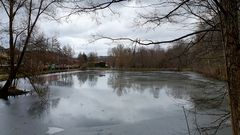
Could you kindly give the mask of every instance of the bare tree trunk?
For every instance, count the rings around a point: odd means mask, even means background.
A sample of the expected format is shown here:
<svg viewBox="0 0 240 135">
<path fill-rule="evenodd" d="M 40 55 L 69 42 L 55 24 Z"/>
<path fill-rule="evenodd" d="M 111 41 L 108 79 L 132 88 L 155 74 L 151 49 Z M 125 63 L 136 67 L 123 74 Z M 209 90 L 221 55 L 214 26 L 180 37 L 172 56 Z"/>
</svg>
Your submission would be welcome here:
<svg viewBox="0 0 240 135">
<path fill-rule="evenodd" d="M 2 94 L 7 94 L 8 90 L 16 76 L 16 74 L 15 73 L 11 73 L 8 78 L 6 82 L 2 88 L 1 89 Z"/>
<path fill-rule="evenodd" d="M 239 41 L 238 20 L 238 9 L 237 4 L 238 6 L 238 0 L 222 0 L 222 3 L 224 11 L 223 12 L 224 16 L 222 21 L 224 26 L 223 31 L 224 38 L 225 44 L 224 42 L 225 49 L 226 61 L 227 75 L 229 92 L 229 96 L 231 113 L 232 123 L 233 135 L 240 135 L 240 83 L 240 46 Z"/>
<path fill-rule="evenodd" d="M 9 44 L 10 48 L 9 48 L 10 64 L 10 70 L 8 78 L 6 82 L 1 90 L 2 93 L 7 93 L 8 91 L 8 89 L 11 85 L 13 80 L 15 79 L 16 75 L 14 61 L 15 63 L 15 54 L 14 37 L 13 26 L 14 14 L 13 12 L 14 2 L 15 1 L 11 0 L 9 2 Z"/>
</svg>

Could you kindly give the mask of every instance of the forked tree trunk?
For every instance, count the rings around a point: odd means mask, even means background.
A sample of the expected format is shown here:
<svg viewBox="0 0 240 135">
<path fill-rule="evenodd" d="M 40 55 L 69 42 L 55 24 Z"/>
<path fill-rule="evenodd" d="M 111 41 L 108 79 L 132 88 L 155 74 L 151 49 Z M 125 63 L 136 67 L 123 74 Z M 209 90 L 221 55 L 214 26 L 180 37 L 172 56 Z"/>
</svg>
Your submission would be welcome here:
<svg viewBox="0 0 240 135">
<path fill-rule="evenodd" d="M 1 89 L 0 93 L 1 91 L 1 94 L 7 94 L 8 90 L 8 89 L 11 85 L 12 84 L 12 80 L 10 79 L 9 78 Z"/>
<path fill-rule="evenodd" d="M 223 30 L 225 51 L 227 75 L 229 92 L 229 97 L 231 113 L 233 135 L 240 135 L 240 83 L 240 48 L 239 39 L 238 18 L 238 9 L 237 4 L 238 6 L 238 0 L 222 0 L 222 4 L 224 9 L 223 14 L 223 26 L 224 26 Z"/>
<path fill-rule="evenodd" d="M 13 71 L 9 76 L 5 83 L 3 87 L 2 87 L 0 92 L 3 92 L 0 94 L 7 94 L 9 88 L 12 84 L 13 81 L 16 77 L 16 75 Z"/>
</svg>

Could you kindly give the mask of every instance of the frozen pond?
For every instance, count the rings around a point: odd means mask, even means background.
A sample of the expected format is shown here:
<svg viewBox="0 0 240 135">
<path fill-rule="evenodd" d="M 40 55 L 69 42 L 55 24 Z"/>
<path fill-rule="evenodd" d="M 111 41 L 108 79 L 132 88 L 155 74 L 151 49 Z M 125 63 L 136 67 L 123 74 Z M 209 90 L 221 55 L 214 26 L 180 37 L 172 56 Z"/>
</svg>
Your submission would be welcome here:
<svg viewBox="0 0 240 135">
<path fill-rule="evenodd" d="M 183 105 L 185 107 L 191 134 L 198 134 L 196 126 L 201 130 L 215 120 L 227 109 L 227 104 L 225 100 L 221 101 L 212 101 L 212 99 L 221 98 L 221 94 L 224 90 L 224 82 L 208 79 L 194 73 L 188 72 L 143 72 L 111 71 L 81 71 L 77 72 L 71 72 L 52 74 L 42 76 L 41 84 L 48 88 L 47 92 L 40 97 L 35 94 L 30 94 L 26 96 L 12 97 L 7 101 L 0 100 L 0 135 L 14 135 L 16 134 L 23 135 L 27 134 L 32 135 L 47 135 L 51 134 L 58 135 L 187 135 L 188 133 L 186 122 L 183 111 Z M 220 135 L 230 134 L 229 122 L 225 122 L 217 133 Z M 21 79 L 17 84 L 25 89 L 31 89 L 28 81 Z M 217 115 L 206 115 L 204 114 L 219 114 Z M 193 114 L 196 110 L 197 114 Z"/>
</svg>

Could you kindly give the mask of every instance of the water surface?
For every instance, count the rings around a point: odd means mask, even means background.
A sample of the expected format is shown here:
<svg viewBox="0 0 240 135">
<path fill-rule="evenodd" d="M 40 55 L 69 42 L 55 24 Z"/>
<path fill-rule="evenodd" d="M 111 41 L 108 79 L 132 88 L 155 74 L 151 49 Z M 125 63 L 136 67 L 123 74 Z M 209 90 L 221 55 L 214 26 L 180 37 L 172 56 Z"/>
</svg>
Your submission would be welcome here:
<svg viewBox="0 0 240 135">
<path fill-rule="evenodd" d="M 214 80 L 205 78 L 196 73 L 186 72 L 179 73 L 177 72 L 146 72 L 100 71 L 78 71 L 74 72 L 69 72 L 45 75 L 41 77 L 41 83 L 48 91 L 40 96 L 33 93 L 26 96 L 12 97 L 7 101 L 0 100 L 0 134 L 7 135 L 20 134 L 43 135 L 53 134 L 60 135 L 184 135 L 188 134 L 186 123 L 183 111 L 183 107 L 187 110 L 196 111 L 203 114 L 209 113 L 214 114 L 219 114 L 226 110 L 227 106 L 225 101 L 219 102 L 208 100 L 216 97 L 224 91 L 224 82 Z M 216 116 L 200 115 L 195 115 L 188 111 L 186 113 L 192 134 L 196 133 L 196 122 L 200 126 L 206 126 L 217 118 Z M 26 89 L 32 89 L 27 80 L 20 79 L 18 83 L 19 87 Z M 230 134 L 230 127 L 218 130 L 218 134 Z"/>
</svg>

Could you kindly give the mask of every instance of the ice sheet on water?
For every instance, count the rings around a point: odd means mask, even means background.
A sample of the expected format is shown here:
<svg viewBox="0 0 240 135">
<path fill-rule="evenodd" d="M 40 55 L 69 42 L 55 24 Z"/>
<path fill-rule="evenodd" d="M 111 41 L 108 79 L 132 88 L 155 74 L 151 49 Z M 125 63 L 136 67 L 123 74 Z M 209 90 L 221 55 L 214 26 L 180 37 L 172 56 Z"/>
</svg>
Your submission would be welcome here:
<svg viewBox="0 0 240 135">
<path fill-rule="evenodd" d="M 64 129 L 57 127 L 48 127 L 48 131 L 46 133 L 51 135 L 56 133 L 64 131 Z"/>
</svg>

